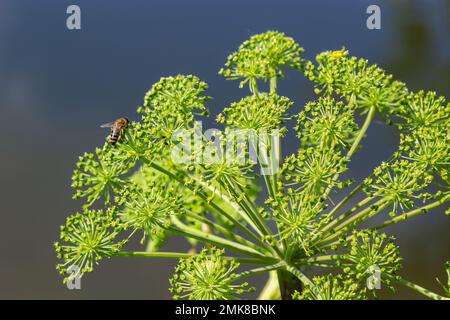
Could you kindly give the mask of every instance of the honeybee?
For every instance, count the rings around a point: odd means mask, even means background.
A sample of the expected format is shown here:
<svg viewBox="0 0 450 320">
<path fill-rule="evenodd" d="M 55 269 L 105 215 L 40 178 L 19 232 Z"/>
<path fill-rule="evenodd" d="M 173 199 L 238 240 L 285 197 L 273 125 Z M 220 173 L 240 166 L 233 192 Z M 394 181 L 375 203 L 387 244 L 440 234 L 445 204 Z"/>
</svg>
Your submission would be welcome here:
<svg viewBox="0 0 450 320">
<path fill-rule="evenodd" d="M 111 128 L 109 143 L 113 146 L 116 144 L 119 138 L 129 124 L 129 120 L 128 119 L 124 117 L 120 117 L 112 122 L 106 123 L 100 126 L 100 127 L 105 128 Z"/>
</svg>

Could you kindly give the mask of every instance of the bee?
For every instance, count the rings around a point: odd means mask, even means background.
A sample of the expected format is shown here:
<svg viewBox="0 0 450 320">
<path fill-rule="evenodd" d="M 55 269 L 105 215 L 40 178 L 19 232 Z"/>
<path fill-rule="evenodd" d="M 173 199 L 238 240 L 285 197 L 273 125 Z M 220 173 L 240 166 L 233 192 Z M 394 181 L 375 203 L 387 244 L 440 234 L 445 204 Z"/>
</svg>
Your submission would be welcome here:
<svg viewBox="0 0 450 320">
<path fill-rule="evenodd" d="M 112 122 L 106 123 L 100 126 L 100 127 L 105 128 L 111 128 L 109 143 L 113 146 L 116 144 L 121 135 L 129 124 L 129 120 L 128 119 L 124 117 L 120 117 Z"/>
</svg>

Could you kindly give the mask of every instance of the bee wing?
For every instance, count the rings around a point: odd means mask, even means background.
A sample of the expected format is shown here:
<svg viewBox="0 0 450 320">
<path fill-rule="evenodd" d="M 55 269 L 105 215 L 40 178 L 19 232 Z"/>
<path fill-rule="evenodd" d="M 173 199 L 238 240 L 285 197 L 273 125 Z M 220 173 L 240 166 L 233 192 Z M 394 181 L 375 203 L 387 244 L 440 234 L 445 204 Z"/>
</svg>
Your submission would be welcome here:
<svg viewBox="0 0 450 320">
<path fill-rule="evenodd" d="M 114 123 L 114 121 L 112 122 L 106 123 L 101 125 L 100 127 L 103 128 L 109 128 L 113 127 Z"/>
</svg>

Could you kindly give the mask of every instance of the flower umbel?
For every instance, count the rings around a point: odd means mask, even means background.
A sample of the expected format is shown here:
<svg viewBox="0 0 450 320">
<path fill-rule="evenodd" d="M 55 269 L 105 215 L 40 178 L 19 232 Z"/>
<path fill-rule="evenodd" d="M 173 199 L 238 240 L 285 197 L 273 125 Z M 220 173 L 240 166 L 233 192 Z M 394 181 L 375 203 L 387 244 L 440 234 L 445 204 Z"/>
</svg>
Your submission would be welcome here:
<svg viewBox="0 0 450 320">
<path fill-rule="evenodd" d="M 446 103 L 445 97 L 438 97 L 436 92 L 432 92 L 418 91 L 420 92 L 408 94 L 404 100 L 395 112 L 396 117 L 397 116 L 404 121 L 398 124 L 400 129 L 415 129 L 425 127 L 438 127 L 442 125 L 447 131 L 450 126 L 450 103 Z"/>
<path fill-rule="evenodd" d="M 309 194 L 319 196 L 324 193 L 325 189 L 335 186 L 341 187 L 344 185 L 335 181 L 334 175 L 344 173 L 347 169 L 346 165 L 347 161 L 340 153 L 327 148 L 323 149 L 319 147 L 313 147 L 305 149 L 299 149 L 298 154 L 290 156 L 286 159 L 282 169 L 289 186 L 295 186 L 296 190 L 300 190 L 305 194 Z"/>
<path fill-rule="evenodd" d="M 233 260 L 228 260 L 223 257 L 224 251 L 213 247 L 211 248 L 202 250 L 199 255 L 193 256 L 186 259 L 181 259 L 175 270 L 175 274 L 170 281 L 172 285 L 171 291 L 174 295 L 174 299 L 179 299 L 188 298 L 192 300 L 206 300 L 235 299 L 243 293 L 253 291 L 253 288 L 248 288 L 248 283 L 236 284 L 232 284 L 235 280 L 237 276 L 234 272 L 240 265 Z"/>
<path fill-rule="evenodd" d="M 348 148 L 352 138 L 357 129 L 352 108 L 344 106 L 343 102 L 338 102 L 329 97 L 321 98 L 316 102 L 311 102 L 306 105 L 304 111 L 300 112 L 297 118 L 297 125 L 296 130 L 301 141 L 303 147 L 310 146 L 319 145 L 323 148 L 329 148 L 333 149 L 337 146 Z"/>
<path fill-rule="evenodd" d="M 58 264 L 57 268 L 61 274 L 66 275 L 70 266 L 76 266 L 79 273 L 72 273 L 63 280 L 67 281 L 76 277 L 81 277 L 85 273 L 93 271 L 94 265 L 98 264 L 102 258 L 111 256 L 115 253 L 119 252 L 127 240 L 116 241 L 116 237 L 123 228 L 119 220 L 115 216 L 118 211 L 114 208 L 110 208 L 104 213 L 100 210 L 86 210 L 82 213 L 78 213 L 68 218 L 65 225 L 61 227 L 61 233 L 60 235 L 61 243 L 55 243 L 55 246 L 58 258 L 62 260 L 62 263 Z"/>
<path fill-rule="evenodd" d="M 206 115 L 208 114 L 205 103 L 211 98 L 203 95 L 208 87 L 206 83 L 200 80 L 198 77 L 190 75 L 178 75 L 175 77 L 169 77 L 163 78 L 157 83 L 153 85 L 151 89 L 146 95 L 144 99 L 144 107 L 139 107 L 138 112 L 143 114 L 142 121 L 145 129 L 150 136 L 166 145 L 170 144 L 173 134 L 181 129 L 188 129 L 193 123 L 195 114 Z"/>
<path fill-rule="evenodd" d="M 337 275 L 335 276 L 330 274 L 325 276 L 314 277 L 312 280 L 313 285 L 307 285 L 302 292 L 296 291 L 293 295 L 293 300 L 361 300 L 365 299 L 364 291 L 360 289 L 359 285 L 351 279 L 343 277 L 342 275 Z"/>
<path fill-rule="evenodd" d="M 218 72 L 223 75 L 229 80 L 242 79 L 240 85 L 241 87 L 250 81 L 251 91 L 253 91 L 257 78 L 266 81 L 274 77 L 284 77 L 283 67 L 298 69 L 302 68 L 303 62 L 300 57 L 304 50 L 290 37 L 285 36 L 284 34 L 274 31 L 268 31 L 268 32 L 256 35 L 246 41 L 239 47 L 238 51 L 229 56 L 224 68 Z"/>
<path fill-rule="evenodd" d="M 144 235 L 141 241 L 145 241 L 145 236 L 149 236 L 159 231 L 159 228 L 167 228 L 171 223 L 171 216 L 176 215 L 180 215 L 182 211 L 181 195 L 177 195 L 173 189 L 164 189 L 154 183 L 144 188 L 137 185 L 131 185 L 122 191 L 121 195 L 118 199 L 117 204 L 123 206 L 120 216 L 126 225 L 143 231 Z"/>
<path fill-rule="evenodd" d="M 394 237 L 388 237 L 385 233 L 379 234 L 375 231 L 364 230 L 362 231 L 354 231 L 353 236 L 348 249 L 348 253 L 343 255 L 341 259 L 343 271 L 348 275 L 359 281 L 365 281 L 372 273 L 372 268 L 378 268 L 381 273 L 381 280 L 385 285 L 390 286 L 391 281 L 388 277 L 383 277 L 383 274 L 396 277 L 396 273 L 401 269 L 401 258 L 399 255 L 398 247 L 394 244 Z"/>
<path fill-rule="evenodd" d="M 315 91 L 317 94 L 322 93 L 329 96 L 336 94 L 344 98 L 357 108 L 361 108 L 366 111 L 371 107 L 376 107 L 382 114 L 386 113 L 390 114 L 401 102 L 407 92 L 404 84 L 398 81 L 393 80 L 392 76 L 385 73 L 382 69 L 375 65 L 370 65 L 366 59 L 359 59 L 355 57 L 349 57 L 349 52 L 344 49 L 337 51 L 326 51 L 316 56 L 317 66 L 310 62 L 306 65 L 305 75 L 315 83 Z"/>
<path fill-rule="evenodd" d="M 87 197 L 87 203 L 84 207 L 89 207 L 97 200 L 103 197 L 106 204 L 110 202 L 112 192 L 117 193 L 121 188 L 123 181 L 120 176 L 128 172 L 134 164 L 124 161 L 117 161 L 113 155 L 110 146 L 106 145 L 103 149 L 97 148 L 95 154 L 90 153 L 86 153 L 82 156 L 80 156 L 77 164 L 77 168 L 74 172 L 72 178 L 72 187 L 77 189 L 74 198 L 77 199 Z"/>
<path fill-rule="evenodd" d="M 400 160 L 392 164 L 384 163 L 379 167 L 374 170 L 374 177 L 365 180 L 366 187 L 366 193 L 372 196 L 384 197 L 392 206 L 391 214 L 393 215 L 398 212 L 414 207 L 414 199 L 418 199 L 425 194 L 417 193 L 428 185 L 432 181 L 433 176 L 424 172 L 424 168 L 420 166 L 405 160 Z"/>
<path fill-rule="evenodd" d="M 285 97 L 281 97 L 274 94 L 260 93 L 261 94 L 248 96 L 235 103 L 232 103 L 230 107 L 223 110 L 223 114 L 221 114 L 217 117 L 217 121 L 228 125 L 233 128 L 241 129 L 266 130 L 276 129 L 287 119 L 286 112 L 292 105 L 289 99 Z"/>
<path fill-rule="evenodd" d="M 402 157 L 413 162 L 417 163 L 424 168 L 433 170 L 438 172 L 447 165 L 450 164 L 450 136 L 449 132 L 442 132 L 439 127 L 423 127 L 406 134 L 401 134 L 400 151 Z"/>
<path fill-rule="evenodd" d="M 276 206 L 272 202 L 274 219 L 279 227 L 280 231 L 279 234 L 280 238 L 286 240 L 295 246 L 300 245 L 306 255 L 311 255 L 311 250 L 309 241 L 314 235 L 319 226 L 319 215 L 324 209 L 324 205 L 320 198 L 320 197 L 311 198 L 307 196 L 300 197 L 293 194 L 284 197 Z"/>
</svg>

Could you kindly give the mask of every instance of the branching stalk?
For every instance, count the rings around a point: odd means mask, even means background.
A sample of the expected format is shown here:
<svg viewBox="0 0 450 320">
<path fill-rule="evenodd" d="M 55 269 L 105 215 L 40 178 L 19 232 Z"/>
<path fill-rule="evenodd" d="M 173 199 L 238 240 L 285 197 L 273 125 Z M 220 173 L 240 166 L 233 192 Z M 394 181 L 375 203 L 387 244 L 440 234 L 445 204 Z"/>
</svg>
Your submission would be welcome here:
<svg viewBox="0 0 450 320">
<path fill-rule="evenodd" d="M 375 227 L 374 228 L 374 229 L 379 230 L 393 224 L 395 224 L 399 222 L 415 216 L 429 212 L 430 210 L 439 206 L 450 200 L 450 195 L 447 195 L 437 201 L 413 210 L 395 217 Z"/>
</svg>

